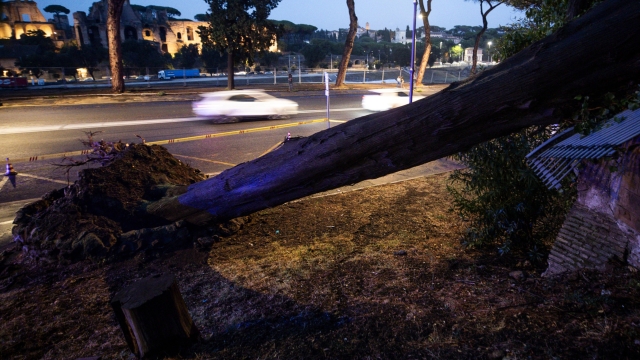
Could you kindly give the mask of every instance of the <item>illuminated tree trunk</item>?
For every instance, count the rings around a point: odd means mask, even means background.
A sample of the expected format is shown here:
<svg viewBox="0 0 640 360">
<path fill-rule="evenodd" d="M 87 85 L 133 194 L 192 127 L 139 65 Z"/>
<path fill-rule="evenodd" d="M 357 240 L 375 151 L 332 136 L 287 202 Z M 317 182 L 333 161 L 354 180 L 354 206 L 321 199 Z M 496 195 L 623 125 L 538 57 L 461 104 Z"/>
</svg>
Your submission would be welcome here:
<svg viewBox="0 0 640 360">
<path fill-rule="evenodd" d="M 112 91 L 115 93 L 123 93 L 125 87 L 124 85 L 121 46 L 120 25 L 121 16 L 125 0 L 108 0 L 108 7 L 107 30 L 110 70 L 111 70 Z"/>
<path fill-rule="evenodd" d="M 640 1 L 607 0 L 553 34 L 490 69 L 462 82 L 453 84 L 439 93 L 405 106 L 355 119 L 304 138 L 285 142 L 282 147 L 261 157 L 229 169 L 214 177 L 189 186 L 181 195 L 165 198 L 150 205 L 146 211 L 171 221 L 185 219 L 193 223 L 225 220 L 245 215 L 313 194 L 403 170 L 463 151 L 474 145 L 532 126 L 558 123 L 571 116 L 577 104 L 575 97 L 634 89 L 640 74 L 640 33 L 637 29 L 640 18 Z"/>
<path fill-rule="evenodd" d="M 430 28 L 429 17 L 431 10 L 431 0 L 427 0 L 427 8 L 425 11 L 424 0 L 419 0 L 420 9 L 423 21 L 425 32 L 425 51 L 422 58 L 417 76 L 417 82 L 418 86 L 422 86 L 423 82 L 423 79 L 430 55 L 431 51 L 430 32 Z"/>
<path fill-rule="evenodd" d="M 355 9 L 354 0 L 346 0 L 349 12 L 350 21 L 350 25 L 349 30 L 345 44 L 344 50 L 342 58 L 336 80 L 336 86 L 338 87 L 343 85 L 346 77 L 346 74 L 350 57 L 352 51 L 357 30 L 357 25 L 358 20 L 355 13 Z"/>
</svg>

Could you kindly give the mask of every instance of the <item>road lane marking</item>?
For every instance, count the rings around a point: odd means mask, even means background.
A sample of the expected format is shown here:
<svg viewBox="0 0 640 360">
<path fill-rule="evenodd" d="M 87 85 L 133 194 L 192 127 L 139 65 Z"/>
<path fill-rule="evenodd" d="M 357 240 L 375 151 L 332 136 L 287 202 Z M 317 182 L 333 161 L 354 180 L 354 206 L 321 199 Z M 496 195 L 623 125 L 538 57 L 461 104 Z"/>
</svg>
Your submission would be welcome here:
<svg viewBox="0 0 640 360">
<path fill-rule="evenodd" d="M 6 183 L 8 181 L 8 177 L 7 176 L 3 176 L 1 180 L 0 178 L 0 191 L 1 191 L 3 187 Z"/>
<path fill-rule="evenodd" d="M 54 179 L 28 174 L 23 173 L 19 173 L 16 177 L 23 176 L 46 181 L 57 183 L 65 185 L 68 185 L 73 182 L 68 182 Z"/>
<path fill-rule="evenodd" d="M 188 118 L 160 119 L 125 121 L 107 122 L 87 123 L 75 124 L 57 125 L 43 126 L 25 127 L 15 127 L 0 129 L 0 135 L 11 134 L 17 134 L 37 132 L 43 132 L 58 131 L 71 130 L 88 129 L 110 127 L 120 127 L 141 125 L 156 124 L 207 120 L 206 118 L 196 117 L 192 117 Z"/>
<path fill-rule="evenodd" d="M 263 153 L 257 157 L 261 157 L 269 153 L 282 144 L 282 142 L 278 142 Z"/>
<path fill-rule="evenodd" d="M 210 134 L 200 135 L 188 137 L 146 142 L 147 145 L 162 145 L 169 144 L 214 138 L 238 135 L 285 128 L 303 125 L 326 122 L 326 118 L 321 119 L 301 121 L 293 123 L 246 129 Z M 73 151 L 51 154 L 32 156 L 28 158 L 11 158 L 14 163 L 39 161 L 40 160 L 65 158 L 80 155 L 86 155 L 92 152 L 86 148 L 85 150 Z"/>
<path fill-rule="evenodd" d="M 18 134 L 38 132 L 65 131 L 68 130 L 93 129 L 98 128 L 114 127 L 137 126 L 141 125 L 158 124 L 197 121 L 206 121 L 211 119 L 203 117 L 189 117 L 187 118 L 161 119 L 106 122 L 86 123 L 76 124 L 56 125 L 23 127 L 11 127 L 0 129 L 0 135 Z M 342 109 L 331 109 L 331 112 L 341 112 L 363 110 L 362 108 L 346 108 Z M 301 114 L 326 113 L 326 110 L 305 110 L 297 112 Z"/>
<path fill-rule="evenodd" d="M 146 144 L 151 145 L 159 145 L 170 144 L 178 142 L 185 142 L 204 139 L 222 137 L 244 134 L 266 131 L 285 128 L 292 127 L 309 124 L 317 123 L 326 122 L 326 119 L 318 119 L 314 120 L 309 120 L 292 123 L 255 128 L 246 129 L 212 134 L 200 135 L 188 137 L 164 140 L 155 141 L 151 142 L 146 142 Z M 18 162 L 15 159 L 14 162 Z"/>
<path fill-rule="evenodd" d="M 189 156 L 177 154 L 171 154 L 174 156 L 182 157 L 186 158 L 191 159 L 208 162 L 224 165 L 225 165 L 233 167 L 237 165 L 235 164 L 225 162 L 207 159 Z"/>
</svg>

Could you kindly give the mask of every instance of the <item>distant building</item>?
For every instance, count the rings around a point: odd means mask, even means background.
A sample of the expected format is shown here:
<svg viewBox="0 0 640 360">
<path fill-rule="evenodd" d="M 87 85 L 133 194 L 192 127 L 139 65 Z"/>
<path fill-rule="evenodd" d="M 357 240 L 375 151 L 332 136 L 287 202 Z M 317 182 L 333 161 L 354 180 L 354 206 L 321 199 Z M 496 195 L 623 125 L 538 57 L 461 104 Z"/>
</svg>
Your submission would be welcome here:
<svg viewBox="0 0 640 360">
<path fill-rule="evenodd" d="M 197 32 L 198 26 L 208 26 L 208 22 L 202 22 L 186 20 L 176 20 L 168 18 L 167 11 L 148 9 L 144 12 L 140 12 L 133 9 L 130 4 L 130 0 L 126 0 L 123 6 L 120 29 L 121 40 L 145 40 L 157 43 L 160 51 L 174 55 L 185 45 L 195 44 L 201 49 L 202 41 Z M 73 13 L 75 37 L 80 45 L 97 44 L 107 47 L 107 0 L 101 0 L 93 4 L 88 15 L 84 12 L 77 12 Z M 277 42 L 268 50 L 277 52 Z"/>
<path fill-rule="evenodd" d="M 30 31 L 35 31 L 40 30 L 44 32 L 47 37 L 51 37 L 54 40 L 64 40 L 64 33 L 56 31 L 55 24 L 51 22 L 47 22 L 45 18 L 37 6 L 37 2 L 25 0 L 14 0 L 12 1 L 5 1 L 0 19 L 0 39 L 20 39 L 20 36 Z"/>
<path fill-rule="evenodd" d="M 368 22 L 367 22 L 364 28 L 359 26 L 360 27 L 357 27 L 356 35 L 357 39 L 366 34 L 370 37 L 374 39 L 376 38 L 376 31 L 372 30 L 370 30 L 370 26 Z"/>
<path fill-rule="evenodd" d="M 392 43 L 399 43 L 406 44 L 411 42 L 411 40 L 406 38 L 406 31 L 402 31 L 398 28 L 396 28 L 395 33 L 395 35 L 391 40 Z"/>
<path fill-rule="evenodd" d="M 159 44 L 159 49 L 163 52 L 173 54 L 177 53 L 183 45 L 194 44 L 200 46 L 202 42 L 196 31 L 199 26 L 205 26 L 209 23 L 184 20 L 172 20 L 168 18 L 166 11 L 147 9 L 145 13 L 136 11 L 130 6 L 130 1 L 126 0 L 123 6 L 120 28 L 120 36 L 122 41 L 131 40 L 148 40 Z M 107 0 L 102 0 L 92 4 L 88 15 L 84 12 L 77 12 L 73 13 L 75 37 L 80 46 L 92 44 L 108 47 L 107 32 Z"/>
<path fill-rule="evenodd" d="M 435 41 L 435 38 L 440 39 L 442 39 L 442 41 L 451 41 L 455 44 L 459 44 L 462 40 L 462 38 L 455 36 L 445 32 L 431 32 L 430 35 L 433 41 Z M 423 36 L 424 38 L 424 32 L 423 34 L 422 38 Z"/>
<path fill-rule="evenodd" d="M 473 53 L 474 47 L 469 47 L 471 48 L 465 48 L 464 51 L 463 61 L 467 62 L 468 63 L 472 63 L 473 61 Z M 482 48 L 478 48 L 477 52 L 477 56 L 478 62 L 482 62 L 483 56 L 483 50 Z"/>
</svg>

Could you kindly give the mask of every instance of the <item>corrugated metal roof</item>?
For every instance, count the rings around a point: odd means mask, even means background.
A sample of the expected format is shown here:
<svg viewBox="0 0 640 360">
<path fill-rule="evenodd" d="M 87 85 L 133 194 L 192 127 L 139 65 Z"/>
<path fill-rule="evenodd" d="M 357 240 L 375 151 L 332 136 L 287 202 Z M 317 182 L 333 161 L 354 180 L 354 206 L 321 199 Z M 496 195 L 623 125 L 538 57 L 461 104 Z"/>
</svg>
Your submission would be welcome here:
<svg viewBox="0 0 640 360">
<path fill-rule="evenodd" d="M 574 133 L 573 128 L 568 129 L 550 139 L 535 149 L 527 155 L 527 161 L 536 174 L 541 178 L 547 187 L 560 189 L 560 181 L 578 166 L 583 159 L 598 159 L 613 155 L 618 147 L 640 135 L 640 109 L 632 111 L 628 110 L 621 113 L 604 123 L 601 129 L 586 136 Z"/>
</svg>

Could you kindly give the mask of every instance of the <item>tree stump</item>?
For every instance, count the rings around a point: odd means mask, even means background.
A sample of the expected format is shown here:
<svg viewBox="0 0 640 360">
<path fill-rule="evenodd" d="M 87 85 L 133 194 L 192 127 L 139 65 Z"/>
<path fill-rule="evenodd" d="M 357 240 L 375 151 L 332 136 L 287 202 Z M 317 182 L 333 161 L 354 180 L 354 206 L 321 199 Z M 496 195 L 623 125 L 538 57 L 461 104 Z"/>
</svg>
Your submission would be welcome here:
<svg viewBox="0 0 640 360">
<path fill-rule="evenodd" d="M 176 353 L 181 346 L 188 345 L 200 339 L 200 335 L 191 318 L 185 303 L 178 288 L 174 275 L 169 274 L 151 276 L 132 284 L 116 293 L 111 303 L 127 343 L 134 354 L 140 358 L 153 354 L 168 353 Z"/>
</svg>

